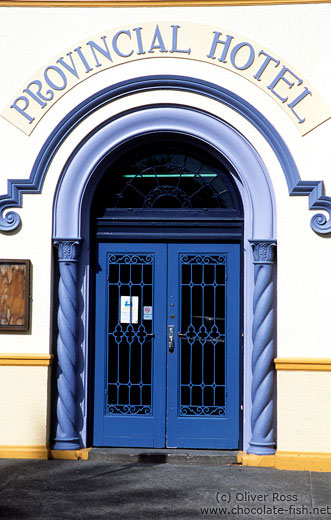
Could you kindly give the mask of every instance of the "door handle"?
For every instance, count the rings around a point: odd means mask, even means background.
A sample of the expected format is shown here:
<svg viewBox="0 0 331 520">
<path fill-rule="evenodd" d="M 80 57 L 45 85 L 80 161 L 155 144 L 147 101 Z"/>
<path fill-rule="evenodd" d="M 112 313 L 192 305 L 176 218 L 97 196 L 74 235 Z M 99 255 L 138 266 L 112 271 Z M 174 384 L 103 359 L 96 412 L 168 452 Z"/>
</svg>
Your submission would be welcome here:
<svg viewBox="0 0 331 520">
<path fill-rule="evenodd" d="M 168 345 L 169 354 L 174 352 L 174 325 L 169 325 Z"/>
</svg>

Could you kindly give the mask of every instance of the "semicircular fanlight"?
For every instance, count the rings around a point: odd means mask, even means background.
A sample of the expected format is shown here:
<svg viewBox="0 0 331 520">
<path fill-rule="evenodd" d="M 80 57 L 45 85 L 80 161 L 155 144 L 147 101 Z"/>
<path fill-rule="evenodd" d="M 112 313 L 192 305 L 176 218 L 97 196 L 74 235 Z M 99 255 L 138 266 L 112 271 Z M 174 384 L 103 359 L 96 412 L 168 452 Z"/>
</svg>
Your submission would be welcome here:
<svg viewBox="0 0 331 520">
<path fill-rule="evenodd" d="M 141 209 L 150 210 L 175 209 L 180 210 L 207 209 L 231 210 L 238 209 L 237 196 L 227 168 L 208 153 L 203 152 L 197 147 L 166 142 L 159 142 L 148 146 L 138 147 L 124 154 L 107 168 L 95 194 L 95 199 L 103 208 L 124 209 Z"/>
</svg>

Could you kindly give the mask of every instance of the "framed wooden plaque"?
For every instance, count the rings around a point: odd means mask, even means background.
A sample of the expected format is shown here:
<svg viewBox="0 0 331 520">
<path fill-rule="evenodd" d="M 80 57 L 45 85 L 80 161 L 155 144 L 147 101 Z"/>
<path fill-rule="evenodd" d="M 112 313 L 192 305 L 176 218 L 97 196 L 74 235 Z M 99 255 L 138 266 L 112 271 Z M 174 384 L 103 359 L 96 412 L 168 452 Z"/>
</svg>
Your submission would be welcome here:
<svg viewBox="0 0 331 520">
<path fill-rule="evenodd" d="M 0 259 L 0 331 L 25 331 L 29 330 L 30 304 L 30 260 L 4 260 Z"/>
</svg>

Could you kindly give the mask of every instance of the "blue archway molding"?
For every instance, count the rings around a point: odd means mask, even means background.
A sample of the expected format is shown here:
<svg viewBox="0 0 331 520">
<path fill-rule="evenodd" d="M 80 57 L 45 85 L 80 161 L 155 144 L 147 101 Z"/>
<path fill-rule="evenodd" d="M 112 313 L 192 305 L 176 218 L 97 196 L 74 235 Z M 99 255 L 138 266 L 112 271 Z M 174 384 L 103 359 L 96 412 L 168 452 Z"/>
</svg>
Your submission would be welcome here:
<svg viewBox="0 0 331 520">
<path fill-rule="evenodd" d="M 252 375 L 250 380 L 249 361 L 245 365 L 245 388 L 251 388 L 252 401 L 251 416 L 252 436 L 246 426 L 250 452 L 263 455 L 273 453 L 275 448 L 273 420 L 274 414 L 273 388 L 274 384 L 273 358 L 274 354 L 274 277 L 273 268 L 275 245 L 275 208 L 271 183 L 263 162 L 248 141 L 234 129 L 210 115 L 178 106 L 174 107 L 152 107 L 126 114 L 96 129 L 73 153 L 64 169 L 54 202 L 54 242 L 58 245 L 60 270 L 58 323 L 59 333 L 57 348 L 59 371 L 58 379 L 57 428 L 54 448 L 59 449 L 76 449 L 86 442 L 85 428 L 87 412 L 87 397 L 88 308 L 79 309 L 79 300 L 88 302 L 88 245 L 87 225 L 84 219 L 95 179 L 92 174 L 100 160 L 115 147 L 129 137 L 127 133 L 128 125 L 139 133 L 164 130 L 186 132 L 193 137 L 205 140 L 226 156 L 239 176 L 236 180 L 243 199 L 246 220 L 245 235 L 245 345 L 247 354 L 252 353 L 251 363 Z M 328 219 L 323 215 L 315 215 L 310 224 L 317 233 L 329 233 L 331 229 L 331 199 L 323 195 L 323 183 L 319 181 L 301 181 L 297 168 L 284 141 L 273 126 L 257 109 L 235 94 L 221 87 L 195 78 L 167 76 L 151 76 L 134 79 L 108 87 L 90 97 L 70 112 L 52 132 L 41 149 L 28 180 L 8 180 L 8 195 L 0 197 L 0 230 L 9 231 L 16 229 L 20 223 L 20 216 L 14 211 L 4 212 L 9 208 L 22 207 L 22 193 L 40 193 L 50 163 L 66 138 L 84 119 L 107 103 L 133 93 L 162 89 L 186 91 L 209 97 L 230 107 L 255 126 L 272 148 L 284 172 L 290 195 L 309 195 L 309 208 L 328 211 Z M 85 361 L 85 368 L 77 368 L 79 354 Z M 159 125 L 162 109 L 166 110 L 163 123 Z M 79 280 L 80 294 L 76 291 Z M 246 409 L 251 409 L 248 399 Z"/>
<path fill-rule="evenodd" d="M 246 233 L 248 239 L 264 238 L 274 241 L 276 230 L 275 206 L 272 184 L 263 162 L 253 147 L 238 131 L 223 121 L 208 113 L 197 109 L 179 105 L 162 104 L 137 108 L 117 116 L 95 128 L 82 142 L 71 155 L 66 164 L 60 177 L 54 200 L 53 221 L 53 239 L 65 237 L 86 238 L 88 226 L 90 200 L 94 192 L 94 187 L 99 180 L 94 172 L 106 156 L 118 147 L 140 136 L 162 132 L 176 133 L 189 136 L 209 144 L 228 160 L 237 174 L 234 178 L 242 197 L 245 211 Z"/>
<path fill-rule="evenodd" d="M 264 163 L 251 144 L 235 129 L 212 115 L 190 107 L 163 105 L 143 107 L 119 115 L 94 129 L 72 153 L 61 175 L 54 200 L 53 225 L 53 239 L 59 250 L 60 273 L 57 352 L 59 364 L 57 418 L 57 427 L 54 449 L 77 449 L 85 440 L 83 432 L 87 414 L 87 371 L 89 314 L 88 310 L 89 292 L 89 210 L 95 187 L 101 174 L 99 166 L 105 157 L 119 146 L 139 136 L 158 132 L 181 133 L 204 142 L 213 147 L 233 165 L 233 177 L 240 191 L 244 206 L 245 222 L 244 248 L 245 252 L 245 323 L 246 337 L 245 388 L 252 391 L 252 407 L 249 396 L 246 397 L 248 420 L 244 426 L 245 447 L 258 454 L 272 454 L 275 450 L 274 427 L 274 406 L 273 397 L 274 379 L 273 360 L 274 356 L 273 253 L 275 242 L 275 206 L 272 185 Z M 78 370 L 79 358 L 84 360 L 83 385 L 79 385 Z M 85 398 L 79 390 L 79 386 L 85 386 Z M 79 309 L 78 300 L 85 302 L 83 308 Z M 80 408 L 82 420 L 75 414 Z M 80 260 L 80 273 L 76 268 Z M 248 419 L 252 417 L 251 430 Z"/>
<path fill-rule="evenodd" d="M 314 231 L 321 234 L 327 234 L 331 232 L 331 198 L 324 195 L 324 186 L 322 181 L 301 181 L 296 165 L 284 141 L 276 130 L 266 118 L 253 106 L 237 95 L 217 85 L 196 78 L 177 76 L 162 75 L 137 78 L 110 86 L 94 94 L 73 109 L 56 127 L 47 139 L 40 151 L 32 169 L 29 179 L 8 179 L 8 193 L 0 197 L 0 231 L 12 231 L 20 227 L 20 216 L 14 211 L 6 211 L 10 208 L 22 208 L 22 196 L 26 193 L 36 194 L 41 192 L 43 184 L 49 165 L 61 144 L 72 130 L 93 112 L 109 102 L 133 93 L 146 91 L 167 89 L 191 92 L 206 96 L 216 100 L 236 110 L 255 126 L 268 142 L 276 154 L 284 173 L 290 195 L 303 196 L 309 196 L 309 210 L 325 210 L 328 214 L 328 218 L 323 214 L 315 214 L 311 220 L 311 226 Z"/>
</svg>

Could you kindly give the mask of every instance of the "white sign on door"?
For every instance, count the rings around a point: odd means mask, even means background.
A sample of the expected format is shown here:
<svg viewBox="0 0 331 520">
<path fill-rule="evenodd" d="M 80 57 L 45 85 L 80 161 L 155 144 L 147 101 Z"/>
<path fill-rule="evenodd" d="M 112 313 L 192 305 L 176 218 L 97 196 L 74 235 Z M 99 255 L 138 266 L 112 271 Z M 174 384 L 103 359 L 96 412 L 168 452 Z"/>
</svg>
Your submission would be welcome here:
<svg viewBox="0 0 331 520">
<path fill-rule="evenodd" d="M 120 323 L 130 323 L 134 324 L 138 323 L 138 317 L 139 297 L 137 296 L 121 296 L 120 309 L 121 309 L 120 316 Z"/>
</svg>

